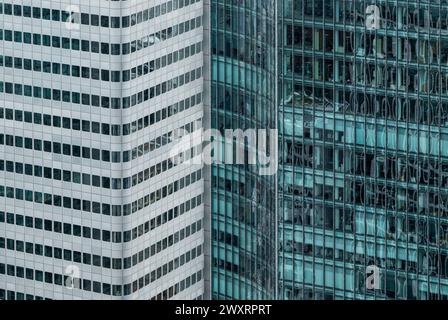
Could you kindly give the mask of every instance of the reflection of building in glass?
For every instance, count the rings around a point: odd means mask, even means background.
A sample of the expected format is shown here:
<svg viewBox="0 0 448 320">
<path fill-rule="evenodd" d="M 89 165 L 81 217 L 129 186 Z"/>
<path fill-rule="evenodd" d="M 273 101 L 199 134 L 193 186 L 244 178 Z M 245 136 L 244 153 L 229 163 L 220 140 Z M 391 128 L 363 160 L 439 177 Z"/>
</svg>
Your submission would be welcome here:
<svg viewBox="0 0 448 320">
<path fill-rule="evenodd" d="M 419 299 L 448 299 L 448 10 L 447 1 L 409 1 L 279 0 L 278 4 L 279 100 L 279 128 L 281 132 L 281 170 L 279 174 L 279 298 L 296 299 L 368 299 L 372 298 Z M 380 269 L 380 290 L 371 290 L 365 283 L 371 272 L 371 265 Z"/>
<path fill-rule="evenodd" d="M 211 261 L 212 265 L 211 280 L 212 298 L 232 298 L 236 299 L 249 298 L 273 298 L 275 285 L 275 176 L 259 176 L 257 167 L 253 165 L 212 165 L 211 170 L 211 238 L 212 244 Z M 224 133 L 224 129 L 238 129 L 275 128 L 275 38 L 274 27 L 275 9 L 273 0 L 253 1 L 216 1 L 211 1 L 210 11 L 211 19 L 211 101 L 210 126 Z"/>
</svg>

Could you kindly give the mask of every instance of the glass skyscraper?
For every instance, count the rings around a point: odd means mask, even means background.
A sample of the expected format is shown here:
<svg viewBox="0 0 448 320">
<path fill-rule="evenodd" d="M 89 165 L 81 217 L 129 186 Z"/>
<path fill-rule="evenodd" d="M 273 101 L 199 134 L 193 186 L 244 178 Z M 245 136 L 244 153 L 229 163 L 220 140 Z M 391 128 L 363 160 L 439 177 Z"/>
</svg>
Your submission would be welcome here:
<svg viewBox="0 0 448 320">
<path fill-rule="evenodd" d="M 278 183 L 279 253 L 279 298 L 290 299 L 448 299 L 448 86 L 448 1 L 410 1 L 280 0 L 278 4 L 278 53 L 279 88 L 280 170 Z"/>
<path fill-rule="evenodd" d="M 211 190 L 211 297 L 215 299 L 271 299 L 275 297 L 276 234 L 275 225 L 275 175 L 267 176 L 260 176 L 256 165 L 238 165 L 216 164 L 211 166 L 210 186 Z M 210 58 L 210 79 L 208 88 L 210 89 L 209 114 L 211 128 L 218 130 L 223 136 L 226 129 L 255 129 L 276 128 L 275 81 L 276 68 L 275 63 L 275 0 L 230 1 L 224 0 L 210 2 Z"/>
<path fill-rule="evenodd" d="M 254 212 L 238 203 L 252 199 L 247 191 L 258 184 L 240 184 L 248 169 L 212 167 L 211 183 L 212 253 L 212 290 L 216 298 L 336 299 L 443 299 L 448 297 L 447 207 L 448 195 L 448 103 L 448 5 L 447 1 L 364 1 L 324 0 L 234 1 L 211 1 L 211 54 L 211 128 L 247 128 L 250 110 L 262 110 L 254 116 L 266 114 L 276 121 L 272 127 L 279 129 L 279 169 L 274 186 L 269 178 L 266 185 L 273 196 L 260 203 L 275 220 L 276 243 L 266 247 L 278 257 L 268 262 L 275 274 L 275 279 L 263 278 L 261 296 L 247 290 L 249 284 L 256 288 L 256 283 L 241 270 L 246 270 L 240 253 L 255 249 L 247 242 L 248 226 L 234 219 Z M 253 86 L 253 71 L 263 46 L 270 52 L 274 46 L 275 69 L 269 64 L 260 66 L 271 83 L 267 92 Z M 254 48 L 250 44 L 253 34 L 276 34 L 276 40 L 267 38 Z M 261 102 L 244 103 L 254 91 Z M 257 251 L 256 259 L 271 259 Z M 275 283 L 275 295 L 271 294 L 269 283 Z M 267 124 L 256 121 L 249 124 L 255 127 Z M 259 21 L 269 21 L 264 30 Z M 265 51 L 263 56 L 269 59 L 272 55 Z"/>
</svg>

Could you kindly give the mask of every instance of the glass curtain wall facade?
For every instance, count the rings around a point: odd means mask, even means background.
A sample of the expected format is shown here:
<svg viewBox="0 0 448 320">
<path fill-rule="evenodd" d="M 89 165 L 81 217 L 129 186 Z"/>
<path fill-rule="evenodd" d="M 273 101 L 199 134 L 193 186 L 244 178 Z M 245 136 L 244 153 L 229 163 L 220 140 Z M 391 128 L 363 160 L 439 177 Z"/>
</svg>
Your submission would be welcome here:
<svg viewBox="0 0 448 320">
<path fill-rule="evenodd" d="M 448 299 L 448 21 L 448 1 L 411 1 L 279 0 L 278 4 L 279 20 L 279 127 L 280 131 L 279 218 L 279 299 Z"/>
<path fill-rule="evenodd" d="M 271 299 L 275 294 L 275 176 L 260 176 L 256 165 L 211 165 L 211 279 L 212 299 Z M 212 0 L 210 3 L 211 71 L 211 112 L 210 116 L 211 128 L 219 130 L 223 136 L 226 129 L 264 129 L 276 127 L 275 85 L 275 1 Z"/>
</svg>

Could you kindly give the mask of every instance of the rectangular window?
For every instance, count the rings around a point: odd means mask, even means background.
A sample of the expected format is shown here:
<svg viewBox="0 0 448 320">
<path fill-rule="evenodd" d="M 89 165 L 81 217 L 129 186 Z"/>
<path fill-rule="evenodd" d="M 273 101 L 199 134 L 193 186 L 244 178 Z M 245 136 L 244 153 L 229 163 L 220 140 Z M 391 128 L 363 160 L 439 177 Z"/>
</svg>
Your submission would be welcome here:
<svg viewBox="0 0 448 320">
<path fill-rule="evenodd" d="M 32 14 L 33 12 L 33 18 L 40 19 L 41 17 L 41 8 L 39 7 L 33 7 Z"/>
<path fill-rule="evenodd" d="M 109 54 L 109 44 L 107 43 L 101 43 L 101 53 L 104 54 Z"/>
<path fill-rule="evenodd" d="M 80 41 L 77 39 L 71 39 L 71 47 L 72 45 L 71 49 L 74 50 L 79 50 L 80 48 Z"/>
<path fill-rule="evenodd" d="M 81 50 L 87 52 L 89 52 L 90 48 L 90 42 L 86 40 L 81 40 Z"/>
<path fill-rule="evenodd" d="M 104 27 L 108 28 L 109 26 L 109 17 L 107 16 L 101 16 L 101 26 Z"/>
<path fill-rule="evenodd" d="M 60 64 L 58 63 L 52 63 L 52 73 L 56 74 L 60 74 L 61 70 L 60 68 Z"/>
<path fill-rule="evenodd" d="M 60 11 L 58 10 L 54 10 L 53 8 L 52 13 L 52 20 L 55 21 L 60 21 Z"/>
<path fill-rule="evenodd" d="M 93 41 L 91 41 L 91 52 L 94 53 L 99 53 L 99 42 Z"/>
<path fill-rule="evenodd" d="M 111 17 L 111 27 L 114 28 L 120 28 L 120 17 Z"/>
<path fill-rule="evenodd" d="M 91 17 L 91 25 L 94 26 L 99 26 L 99 16 L 95 14 L 92 14 Z"/>
<path fill-rule="evenodd" d="M 89 25 L 90 21 L 89 23 L 89 14 L 83 13 L 81 13 L 81 24 L 85 25 Z"/>
<path fill-rule="evenodd" d="M 46 20 L 50 20 L 50 9 L 44 8 L 42 10 L 42 18 Z"/>
</svg>

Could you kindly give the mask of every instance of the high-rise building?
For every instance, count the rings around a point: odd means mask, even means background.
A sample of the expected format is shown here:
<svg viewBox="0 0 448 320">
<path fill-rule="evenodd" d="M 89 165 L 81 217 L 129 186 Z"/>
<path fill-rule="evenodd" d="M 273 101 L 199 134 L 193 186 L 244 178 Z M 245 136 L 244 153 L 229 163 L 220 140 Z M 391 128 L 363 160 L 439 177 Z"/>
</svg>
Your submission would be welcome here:
<svg viewBox="0 0 448 320">
<path fill-rule="evenodd" d="M 278 43 L 280 158 L 280 168 L 278 184 L 279 252 L 278 266 L 279 274 L 278 299 L 448 299 L 448 181 L 447 177 L 448 161 L 448 1 L 413 1 L 279 0 L 278 5 Z"/>
<path fill-rule="evenodd" d="M 0 6 L 0 299 L 448 299 L 448 0 L 187 0 L 77 1 L 4 0 Z M 252 145 L 253 131 L 275 130 L 278 170 L 260 175 L 261 162 L 250 163 L 251 156 L 265 147 L 259 139 Z M 218 162 L 191 161 L 212 155 Z M 187 133 L 203 139 L 178 140 Z M 243 163 L 234 160 L 243 155 Z"/>
<path fill-rule="evenodd" d="M 268 1 L 211 1 L 211 51 L 210 56 L 211 128 L 270 127 L 257 119 L 263 113 L 268 116 L 275 109 L 279 134 L 279 170 L 276 184 L 267 184 L 278 204 L 268 198 L 251 198 L 255 183 L 242 181 L 251 168 L 212 167 L 211 181 L 212 257 L 212 292 L 216 298 L 262 297 L 284 299 L 446 299 L 448 295 L 447 257 L 448 213 L 446 205 L 448 197 L 447 171 L 448 165 L 448 106 L 446 101 L 448 73 L 448 1 L 407 1 L 279 0 L 272 4 Z M 276 243 L 267 251 L 257 251 L 247 237 L 253 229 L 243 218 L 254 212 L 263 217 L 276 216 Z M 279 255 L 268 262 L 274 272 L 263 279 L 259 296 L 247 288 L 257 286 L 258 269 L 247 269 L 242 253 L 253 253 L 254 261 L 268 261 L 270 251 Z M 275 78 L 267 90 L 253 85 L 258 64 L 257 53 L 264 49 L 264 57 L 268 57 L 272 45 L 276 53 L 276 67 L 261 65 L 262 75 L 268 80 Z M 247 99 L 254 91 L 262 113 L 255 113 L 255 121 L 248 123 L 251 108 L 256 109 L 257 102 Z M 259 206 L 253 211 L 237 202 L 252 201 L 269 210 L 267 215 L 262 215 Z M 271 32 L 277 36 L 276 40 L 262 37 Z M 263 226 L 262 220 L 254 220 L 256 229 Z M 270 283 L 274 283 L 276 294 L 270 295 Z M 273 92 L 278 99 L 268 98 Z"/>
<path fill-rule="evenodd" d="M 0 2 L 0 278 L 0 299 L 197 299 L 204 295 L 203 276 L 203 188 L 202 165 L 182 166 L 170 157 L 173 132 L 180 129 L 191 132 L 201 129 L 203 81 L 202 77 L 203 5 L 201 0 L 104 1 L 46 1 L 23 0 Z M 183 152 L 182 158 L 187 159 L 201 151 L 199 145 Z"/>
<path fill-rule="evenodd" d="M 234 134 L 230 142 L 233 146 L 233 138 L 242 142 L 247 129 L 276 129 L 275 83 L 276 79 L 275 50 L 275 1 L 271 0 L 232 1 L 214 0 L 206 7 L 211 17 L 204 23 L 210 23 L 207 29 L 210 40 L 209 55 L 205 57 L 210 69 L 206 75 L 206 97 L 204 101 L 207 119 L 206 125 L 218 131 L 224 137 L 230 129 Z M 271 299 L 275 298 L 276 276 L 276 260 L 275 175 L 259 175 L 259 165 L 250 165 L 247 160 L 248 146 L 246 142 L 245 148 L 247 157 L 243 164 L 231 165 L 227 162 L 212 165 L 207 179 L 210 207 L 206 212 L 211 218 L 210 234 L 211 252 L 207 258 L 211 260 L 211 299 Z M 218 147 L 221 157 L 217 155 L 217 160 L 235 157 L 233 150 Z"/>
</svg>

